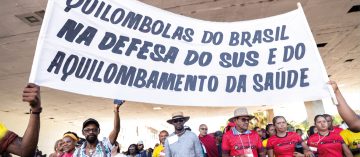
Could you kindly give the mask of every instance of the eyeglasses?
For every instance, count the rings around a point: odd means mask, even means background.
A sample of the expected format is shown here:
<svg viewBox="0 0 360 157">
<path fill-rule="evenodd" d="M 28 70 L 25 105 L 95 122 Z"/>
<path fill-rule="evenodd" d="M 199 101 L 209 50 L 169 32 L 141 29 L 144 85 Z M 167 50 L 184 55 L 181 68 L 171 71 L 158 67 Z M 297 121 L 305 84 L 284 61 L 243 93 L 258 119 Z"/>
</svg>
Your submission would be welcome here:
<svg viewBox="0 0 360 157">
<path fill-rule="evenodd" d="M 243 122 L 249 122 L 251 120 L 248 118 L 237 118 L 239 119 Z"/>
<path fill-rule="evenodd" d="M 93 129 L 89 128 L 85 128 L 83 131 L 86 133 L 91 133 L 89 132 L 98 133 L 99 132 L 99 128 L 91 128 Z"/>
<path fill-rule="evenodd" d="M 171 122 L 176 123 L 180 122 L 180 123 L 184 122 L 184 119 L 175 119 Z"/>
<path fill-rule="evenodd" d="M 200 128 L 200 130 L 209 130 L 206 128 Z"/>
</svg>

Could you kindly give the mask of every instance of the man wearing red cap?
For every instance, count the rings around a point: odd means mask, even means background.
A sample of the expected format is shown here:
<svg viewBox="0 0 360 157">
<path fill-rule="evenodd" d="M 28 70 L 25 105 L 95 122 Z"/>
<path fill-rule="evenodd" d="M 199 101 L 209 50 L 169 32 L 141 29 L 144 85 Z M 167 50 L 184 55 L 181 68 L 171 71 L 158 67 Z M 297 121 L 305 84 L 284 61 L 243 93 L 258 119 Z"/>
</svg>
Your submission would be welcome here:
<svg viewBox="0 0 360 157">
<path fill-rule="evenodd" d="M 252 132 L 248 130 L 249 122 L 254 116 L 248 114 L 248 112 L 246 108 L 241 107 L 241 108 L 236 109 L 234 112 L 234 116 L 233 117 L 229 119 L 229 121 L 233 121 L 236 125 L 229 131 L 223 135 L 222 146 L 222 156 L 224 157 L 237 156 L 254 157 L 258 157 L 259 154 L 262 157 L 266 156 L 265 155 L 263 149 L 261 140 L 259 136 L 256 132 Z"/>
</svg>

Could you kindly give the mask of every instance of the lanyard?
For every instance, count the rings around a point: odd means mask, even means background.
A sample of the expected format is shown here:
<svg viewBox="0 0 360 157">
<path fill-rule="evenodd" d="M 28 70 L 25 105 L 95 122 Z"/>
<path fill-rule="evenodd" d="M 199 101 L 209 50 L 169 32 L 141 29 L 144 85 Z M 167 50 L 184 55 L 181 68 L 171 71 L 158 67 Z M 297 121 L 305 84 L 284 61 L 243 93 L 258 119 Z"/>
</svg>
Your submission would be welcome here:
<svg viewBox="0 0 360 157">
<path fill-rule="evenodd" d="M 245 149 L 243 142 L 241 138 L 241 133 L 239 136 L 242 146 L 243 149 Z M 251 149 L 251 142 L 250 144 L 249 134 L 247 134 L 249 146 Z"/>
<path fill-rule="evenodd" d="M 322 140 L 331 133 L 329 131 L 328 134 L 323 136 L 323 137 L 320 138 L 321 134 L 319 132 L 318 135 L 319 135 L 318 140 L 316 143 L 318 146 L 318 143 Z"/>
</svg>

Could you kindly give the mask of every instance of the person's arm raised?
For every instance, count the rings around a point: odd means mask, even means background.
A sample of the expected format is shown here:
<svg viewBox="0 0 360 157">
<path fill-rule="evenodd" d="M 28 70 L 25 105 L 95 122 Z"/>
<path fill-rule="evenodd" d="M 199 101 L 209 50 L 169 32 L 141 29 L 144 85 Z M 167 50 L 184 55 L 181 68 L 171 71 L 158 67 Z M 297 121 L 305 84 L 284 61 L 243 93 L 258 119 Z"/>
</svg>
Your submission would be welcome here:
<svg viewBox="0 0 360 157">
<path fill-rule="evenodd" d="M 25 102 L 29 102 L 30 107 L 30 117 L 27 128 L 22 138 L 18 137 L 11 143 L 7 149 L 8 152 L 24 157 L 33 157 L 35 153 L 37 147 L 39 135 L 40 127 L 40 114 L 42 110 L 41 105 L 40 91 L 40 87 L 34 84 L 29 83 L 24 89 L 23 91 L 22 100 Z"/>
<path fill-rule="evenodd" d="M 120 124 L 119 107 L 126 101 L 122 101 L 114 105 L 114 127 L 109 136 L 110 143 L 113 145 L 115 144 L 117 138 L 120 131 Z"/>
<path fill-rule="evenodd" d="M 332 87 L 334 91 L 336 98 L 338 102 L 337 108 L 340 116 L 346 123 L 349 127 L 349 129 L 353 131 L 354 132 L 359 132 L 360 130 L 360 120 L 353 110 L 350 107 L 347 103 L 345 99 L 341 93 L 335 81 L 329 81 L 328 84 L 330 84 Z"/>
</svg>

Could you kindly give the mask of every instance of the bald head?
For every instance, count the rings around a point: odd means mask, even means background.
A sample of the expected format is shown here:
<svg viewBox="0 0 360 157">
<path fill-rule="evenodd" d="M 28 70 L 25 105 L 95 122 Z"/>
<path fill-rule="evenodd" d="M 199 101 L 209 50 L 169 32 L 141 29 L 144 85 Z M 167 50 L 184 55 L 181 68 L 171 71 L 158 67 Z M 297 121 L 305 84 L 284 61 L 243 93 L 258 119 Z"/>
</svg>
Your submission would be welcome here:
<svg viewBox="0 0 360 157">
<path fill-rule="evenodd" d="M 202 123 L 199 127 L 200 136 L 204 136 L 207 135 L 208 128 L 207 125 L 203 124 Z"/>
</svg>

